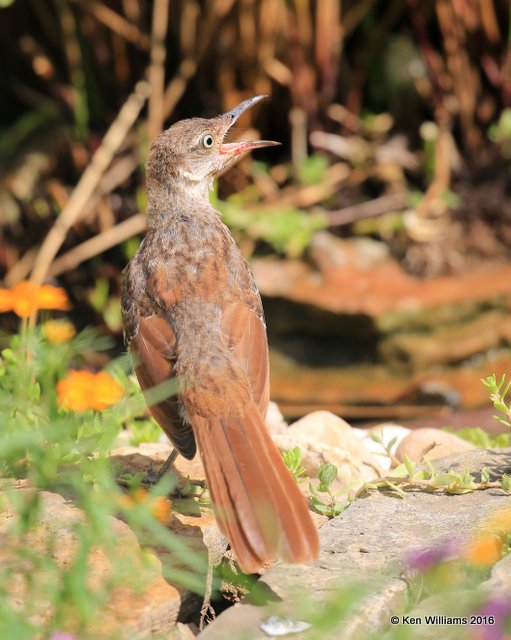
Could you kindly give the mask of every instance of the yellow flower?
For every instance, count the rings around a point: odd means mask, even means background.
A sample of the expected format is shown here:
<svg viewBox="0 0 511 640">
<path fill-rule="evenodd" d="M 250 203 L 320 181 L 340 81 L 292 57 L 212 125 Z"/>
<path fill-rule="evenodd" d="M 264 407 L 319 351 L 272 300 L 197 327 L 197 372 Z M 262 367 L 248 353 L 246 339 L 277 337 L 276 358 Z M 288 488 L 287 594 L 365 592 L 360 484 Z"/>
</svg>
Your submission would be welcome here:
<svg viewBox="0 0 511 640">
<path fill-rule="evenodd" d="M 48 341 L 55 344 L 60 344 L 69 341 L 76 333 L 75 329 L 72 323 L 66 320 L 48 320 L 43 326 L 43 334 Z"/>
<path fill-rule="evenodd" d="M 98 412 L 114 404 L 120 400 L 124 393 L 123 387 L 106 372 L 102 372 L 95 374 L 88 371 L 71 371 L 67 377 L 57 383 L 57 396 L 59 406 L 68 409 L 78 412 L 82 412 L 92 408 Z"/>
<path fill-rule="evenodd" d="M 511 535 L 511 507 L 505 506 L 494 510 L 480 523 L 479 527 L 482 532 L 494 533 L 504 538 L 509 535 Z"/>
<path fill-rule="evenodd" d="M 0 290 L 0 312 L 14 311 L 19 317 L 26 318 L 36 311 L 41 309 L 52 310 L 68 310 L 70 307 L 69 299 L 64 289 L 48 285 L 38 285 L 29 281 L 23 281 L 16 284 L 12 289 L 4 289 Z"/>
</svg>

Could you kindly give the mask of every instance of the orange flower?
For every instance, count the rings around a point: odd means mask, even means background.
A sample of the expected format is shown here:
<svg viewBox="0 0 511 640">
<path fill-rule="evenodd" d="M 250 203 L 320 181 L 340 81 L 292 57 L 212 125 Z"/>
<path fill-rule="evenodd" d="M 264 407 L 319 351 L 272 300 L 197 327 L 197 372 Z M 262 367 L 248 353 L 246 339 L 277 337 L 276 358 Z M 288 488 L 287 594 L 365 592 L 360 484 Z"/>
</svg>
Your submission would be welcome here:
<svg viewBox="0 0 511 640">
<path fill-rule="evenodd" d="M 100 411 L 114 404 L 120 400 L 124 393 L 123 387 L 106 372 L 102 372 L 95 374 L 88 371 L 71 371 L 67 377 L 57 383 L 58 406 L 78 412 L 82 412 L 91 408 L 97 411 Z"/>
<path fill-rule="evenodd" d="M 69 299 L 64 289 L 48 285 L 38 285 L 29 281 L 23 281 L 16 284 L 12 289 L 4 289 L 0 290 L 0 312 L 14 311 L 19 317 L 26 318 L 36 311 L 41 309 L 54 310 L 68 310 L 70 307 Z"/>
<path fill-rule="evenodd" d="M 156 519 L 157 519 L 163 524 L 169 524 L 172 519 L 172 513 L 171 511 L 172 505 L 171 501 L 163 496 L 156 497 L 152 507 L 152 512 Z"/>
<path fill-rule="evenodd" d="M 43 326 L 43 334 L 48 341 L 55 344 L 60 344 L 69 341 L 76 333 L 75 329 L 72 323 L 66 320 L 48 320 Z"/>
<path fill-rule="evenodd" d="M 492 566 L 501 558 L 505 541 L 511 534 L 511 509 L 508 505 L 498 508 L 489 513 L 485 518 L 480 521 L 475 532 L 472 540 L 468 545 L 465 554 L 466 560 L 471 564 L 477 567 L 485 567 Z"/>
<path fill-rule="evenodd" d="M 155 518 L 164 524 L 169 524 L 172 519 L 172 502 L 167 498 L 163 496 L 157 496 L 153 499 L 151 499 L 151 511 Z M 138 488 L 130 495 L 123 494 L 118 501 L 119 505 L 124 508 L 129 508 L 145 502 L 151 498 L 147 490 L 143 488 Z"/>
<path fill-rule="evenodd" d="M 136 503 L 141 503 L 147 500 L 149 496 L 149 494 L 148 490 L 142 487 L 138 487 L 133 493 L 132 497 L 135 504 Z"/>
<path fill-rule="evenodd" d="M 119 505 L 125 508 L 131 507 L 137 504 L 143 503 L 147 498 L 149 494 L 147 490 L 139 486 L 132 494 L 122 494 L 117 501 Z"/>
<path fill-rule="evenodd" d="M 503 542 L 499 536 L 495 535 L 480 535 L 469 544 L 465 555 L 467 560 L 471 565 L 481 568 L 491 566 L 501 559 Z"/>
<path fill-rule="evenodd" d="M 68 376 L 57 383 L 57 394 L 59 406 L 79 412 L 85 411 L 91 407 L 91 392 L 94 387 L 94 374 L 87 371 L 71 371 Z"/>
<path fill-rule="evenodd" d="M 117 382 L 106 372 L 101 372 L 95 375 L 94 384 L 94 391 L 92 395 L 91 405 L 97 412 L 107 408 L 112 405 L 117 403 L 124 395 L 124 388 Z"/>
</svg>

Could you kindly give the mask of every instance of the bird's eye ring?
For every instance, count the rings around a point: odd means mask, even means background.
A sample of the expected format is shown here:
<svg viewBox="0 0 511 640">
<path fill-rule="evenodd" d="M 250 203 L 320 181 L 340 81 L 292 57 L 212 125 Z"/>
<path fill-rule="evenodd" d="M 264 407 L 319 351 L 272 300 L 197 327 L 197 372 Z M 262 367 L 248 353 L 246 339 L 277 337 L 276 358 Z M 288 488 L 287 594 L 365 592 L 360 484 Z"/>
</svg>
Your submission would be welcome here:
<svg viewBox="0 0 511 640">
<path fill-rule="evenodd" d="M 214 142 L 213 136 L 210 134 L 206 134 L 202 139 L 202 143 L 205 148 L 209 149 L 213 146 Z"/>
</svg>

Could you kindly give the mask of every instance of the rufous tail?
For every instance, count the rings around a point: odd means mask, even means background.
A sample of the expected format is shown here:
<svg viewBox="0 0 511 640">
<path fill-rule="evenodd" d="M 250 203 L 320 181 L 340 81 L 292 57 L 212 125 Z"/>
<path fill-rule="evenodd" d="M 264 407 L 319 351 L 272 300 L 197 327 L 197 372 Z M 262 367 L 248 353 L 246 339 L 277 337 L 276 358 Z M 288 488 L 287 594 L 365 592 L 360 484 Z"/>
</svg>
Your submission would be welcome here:
<svg viewBox="0 0 511 640">
<path fill-rule="evenodd" d="M 194 415 L 192 421 L 206 473 L 209 488 L 220 528 L 227 537 L 242 570 L 248 573 L 257 572 L 265 565 L 279 557 L 294 563 L 310 562 L 316 559 L 319 553 L 319 538 L 305 499 L 283 461 L 265 426 L 255 403 L 250 402 L 242 416 L 215 417 L 209 418 Z"/>
</svg>

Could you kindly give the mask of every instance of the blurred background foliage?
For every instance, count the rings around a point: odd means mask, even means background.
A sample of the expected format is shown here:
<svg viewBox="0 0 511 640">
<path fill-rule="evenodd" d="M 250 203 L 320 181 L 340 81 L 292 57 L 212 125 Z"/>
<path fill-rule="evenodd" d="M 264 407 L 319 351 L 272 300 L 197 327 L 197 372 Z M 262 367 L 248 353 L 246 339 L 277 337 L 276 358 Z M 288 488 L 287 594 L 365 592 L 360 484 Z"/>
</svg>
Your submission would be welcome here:
<svg viewBox="0 0 511 640">
<path fill-rule="evenodd" d="M 57 280 L 71 295 L 76 326 L 95 325 L 121 343 L 119 288 L 122 268 L 135 252 L 144 230 L 144 162 L 150 140 L 173 121 L 194 115 L 214 116 L 253 94 L 268 93 L 272 99 L 243 122 L 236 133 L 281 140 L 284 146 L 245 159 L 218 182 L 218 204 L 245 255 L 309 260 L 308 250 L 315 233 L 323 228 L 340 237 L 364 236 L 384 243 L 410 274 L 426 277 L 462 271 L 479 262 L 509 260 L 511 245 L 511 80 L 510 9 L 507 0 L 197 0 L 140 2 L 136 0 L 2 0 L 0 10 L 1 100 L 0 111 L 0 274 L 6 287 L 26 278 Z M 108 356 L 96 353 L 94 366 L 103 366 Z M 12 330 L 14 319 L 3 316 L 3 329 Z"/>
<path fill-rule="evenodd" d="M 438 315 L 427 308 L 399 319 L 392 306 L 379 318 L 369 312 L 385 287 L 392 303 L 398 292 L 396 272 L 382 267 L 378 290 L 350 289 L 351 277 L 347 244 L 339 251 L 334 241 L 349 239 L 367 269 L 382 256 L 382 245 L 407 273 L 425 280 L 453 274 L 461 279 L 449 293 L 472 288 L 464 274 L 481 264 L 507 264 L 511 256 L 511 10 L 506 0 L 0 0 L 0 277 L 5 288 L 31 278 L 64 286 L 70 298 L 72 327 L 62 344 L 50 337 L 61 325 L 28 326 L 13 314 L 0 314 L 0 443 L 2 450 L 2 507 L 19 514 L 4 547 L 23 559 L 22 586 L 39 595 L 17 610 L 9 603 L 15 569 L 0 574 L 0 637 L 28 640 L 65 627 L 84 638 L 98 636 L 87 629 L 106 605 L 108 592 L 89 590 L 84 563 L 94 540 L 112 559 L 113 583 L 151 580 L 151 559 L 125 574 L 124 547 L 111 538 L 111 515 L 122 515 L 146 549 L 152 542 L 182 558 L 184 566 L 164 566 L 165 575 L 184 587 L 201 592 L 205 580 L 202 560 L 176 542 L 154 510 L 171 487 L 159 485 L 138 501 L 139 478 L 126 478 L 122 489 L 114 482 L 106 457 L 121 430 L 128 425 L 135 444 L 159 436 L 124 360 L 111 359 L 123 349 L 119 297 L 122 268 L 136 251 L 144 230 L 144 165 L 149 143 L 160 131 L 182 117 L 218 115 L 253 94 L 268 93 L 272 100 L 251 113 L 234 134 L 281 140 L 282 146 L 246 158 L 220 179 L 213 197 L 246 257 L 266 260 L 257 273 L 270 294 L 264 299 L 272 345 L 280 353 L 272 359 L 273 394 L 288 417 L 323 406 L 349 418 L 406 418 L 413 403 L 455 405 L 466 398 L 490 404 L 478 378 L 510 370 L 509 296 L 500 293 L 497 302 L 456 300 Z M 30 533 L 39 521 L 42 506 L 30 485 L 72 496 L 84 515 L 84 525 L 76 528 L 80 551 L 66 570 L 31 549 Z M 58 387 L 67 369 L 79 367 L 86 373 L 108 369 L 121 382 L 127 397 L 100 414 L 91 408 L 77 414 L 58 407 Z M 277 299 L 294 275 L 314 293 L 330 282 L 329 295 L 360 304 L 357 308 L 307 304 Z M 59 614 L 43 630 L 29 618 L 47 603 Z M 482 446 L 501 444 L 482 430 L 467 433 Z M 395 380 L 383 379 L 380 364 L 393 358 Z M 418 384 L 439 369 L 448 370 L 440 384 Z M 346 377 L 335 377 L 334 368 L 355 364 Z M 467 383 L 469 367 L 481 395 Z M 28 477 L 29 487 L 12 479 Z M 459 374 L 459 386 L 453 385 L 453 371 Z M 483 355 L 488 369 L 478 370 Z"/>
</svg>

